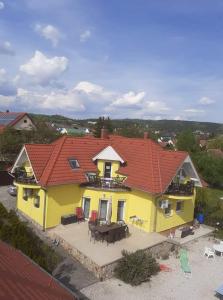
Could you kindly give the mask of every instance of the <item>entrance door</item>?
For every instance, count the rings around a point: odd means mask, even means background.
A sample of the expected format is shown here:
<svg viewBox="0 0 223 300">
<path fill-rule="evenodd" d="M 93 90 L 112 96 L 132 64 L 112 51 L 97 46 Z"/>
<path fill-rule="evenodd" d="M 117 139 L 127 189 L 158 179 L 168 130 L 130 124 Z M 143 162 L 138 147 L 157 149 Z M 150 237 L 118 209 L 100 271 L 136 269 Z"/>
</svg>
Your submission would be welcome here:
<svg viewBox="0 0 223 300">
<path fill-rule="evenodd" d="M 124 219 L 124 211 L 125 201 L 121 200 L 118 201 L 117 217 L 117 221 L 123 221 Z"/>
<path fill-rule="evenodd" d="M 83 210 L 85 218 L 88 219 L 90 214 L 90 198 L 83 198 Z"/>
<path fill-rule="evenodd" d="M 100 218 L 101 219 L 105 219 L 105 220 L 107 219 L 107 215 L 108 201 L 106 200 L 100 200 L 100 210 L 99 208 L 100 216 L 99 214 Z"/>
<path fill-rule="evenodd" d="M 111 162 L 105 162 L 104 177 L 107 178 L 111 178 Z"/>
</svg>

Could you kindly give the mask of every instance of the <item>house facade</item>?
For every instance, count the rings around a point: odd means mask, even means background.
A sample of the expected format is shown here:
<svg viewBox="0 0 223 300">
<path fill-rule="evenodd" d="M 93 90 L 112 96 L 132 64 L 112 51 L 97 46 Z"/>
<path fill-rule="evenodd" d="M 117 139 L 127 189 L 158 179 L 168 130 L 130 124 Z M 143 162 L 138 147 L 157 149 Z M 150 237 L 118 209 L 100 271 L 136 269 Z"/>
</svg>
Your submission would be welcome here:
<svg viewBox="0 0 223 300">
<path fill-rule="evenodd" d="M 95 138 L 90 136 L 78 137 L 63 136 L 53 143 L 48 145 L 42 144 L 28 144 L 23 147 L 11 171 L 15 178 L 15 183 L 18 187 L 17 206 L 19 210 L 41 226 L 44 230 L 59 225 L 61 221 L 61 217 L 75 212 L 76 207 L 82 207 L 86 218 L 90 217 L 92 210 L 96 211 L 100 219 L 108 219 L 109 211 L 112 211 L 111 221 L 116 222 L 122 220 L 147 232 L 162 232 L 193 221 L 195 196 L 195 185 L 201 186 L 201 182 L 190 158 L 187 152 L 165 150 L 145 135 L 144 139 L 134 139 L 108 135 L 102 130 L 102 138 Z"/>
<path fill-rule="evenodd" d="M 0 132 L 5 131 L 3 130 L 7 127 L 15 128 L 13 129 L 20 130 L 35 130 L 36 128 L 35 124 L 33 122 L 28 114 L 24 112 L 11 112 L 5 111 L 7 112 L 0 112 Z"/>
</svg>

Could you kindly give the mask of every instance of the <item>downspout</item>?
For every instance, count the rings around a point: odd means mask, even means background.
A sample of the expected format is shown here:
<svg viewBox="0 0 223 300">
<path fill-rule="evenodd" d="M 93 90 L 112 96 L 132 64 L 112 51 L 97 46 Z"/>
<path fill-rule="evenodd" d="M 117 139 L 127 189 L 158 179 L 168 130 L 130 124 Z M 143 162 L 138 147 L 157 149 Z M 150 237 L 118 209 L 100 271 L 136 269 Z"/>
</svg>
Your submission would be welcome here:
<svg viewBox="0 0 223 300">
<path fill-rule="evenodd" d="M 157 222 L 157 215 L 158 205 L 157 204 L 159 203 L 157 203 L 159 199 L 162 194 L 158 194 L 158 195 L 154 197 L 155 212 L 154 221 L 153 227 L 153 231 L 156 232 Z"/>
<path fill-rule="evenodd" d="M 43 231 L 47 230 L 46 229 L 46 204 L 47 194 L 47 190 L 43 188 L 44 194 L 44 201 L 43 216 L 43 225 L 42 228 L 43 226 Z"/>
</svg>

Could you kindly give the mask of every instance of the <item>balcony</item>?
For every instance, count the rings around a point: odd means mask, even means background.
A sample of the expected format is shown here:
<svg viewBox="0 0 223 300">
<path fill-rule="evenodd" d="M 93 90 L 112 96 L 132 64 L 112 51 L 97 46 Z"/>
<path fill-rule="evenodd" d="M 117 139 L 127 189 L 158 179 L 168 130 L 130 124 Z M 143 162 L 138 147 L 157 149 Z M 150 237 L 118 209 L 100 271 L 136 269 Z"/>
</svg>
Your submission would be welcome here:
<svg viewBox="0 0 223 300">
<path fill-rule="evenodd" d="M 172 182 L 165 193 L 165 194 L 169 195 L 184 196 L 192 196 L 194 192 L 194 182 L 192 181 L 188 181 L 188 182 L 184 184 L 182 183 L 174 183 Z"/>
<path fill-rule="evenodd" d="M 84 187 L 90 187 L 98 189 L 115 190 L 130 190 L 130 188 L 124 185 L 123 182 L 125 178 L 123 177 L 115 176 L 117 177 L 106 178 L 98 176 L 94 175 L 96 176 L 88 176 L 88 182 L 82 183 L 81 186 Z"/>
<path fill-rule="evenodd" d="M 36 182 L 35 178 L 33 174 L 33 172 L 28 172 L 23 169 L 17 169 L 14 175 L 15 177 L 15 179 L 16 183 L 29 184 L 35 184 Z"/>
</svg>

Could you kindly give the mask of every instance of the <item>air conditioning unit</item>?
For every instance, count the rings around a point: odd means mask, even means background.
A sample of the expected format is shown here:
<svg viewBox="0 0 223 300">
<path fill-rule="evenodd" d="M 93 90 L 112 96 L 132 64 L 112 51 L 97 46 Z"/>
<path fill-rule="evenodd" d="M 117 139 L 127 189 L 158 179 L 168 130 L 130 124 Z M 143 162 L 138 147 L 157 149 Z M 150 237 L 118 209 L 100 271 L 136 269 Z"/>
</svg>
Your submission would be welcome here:
<svg viewBox="0 0 223 300">
<path fill-rule="evenodd" d="M 169 202 L 169 200 L 161 200 L 159 204 L 160 208 L 163 209 L 168 208 Z"/>
</svg>

